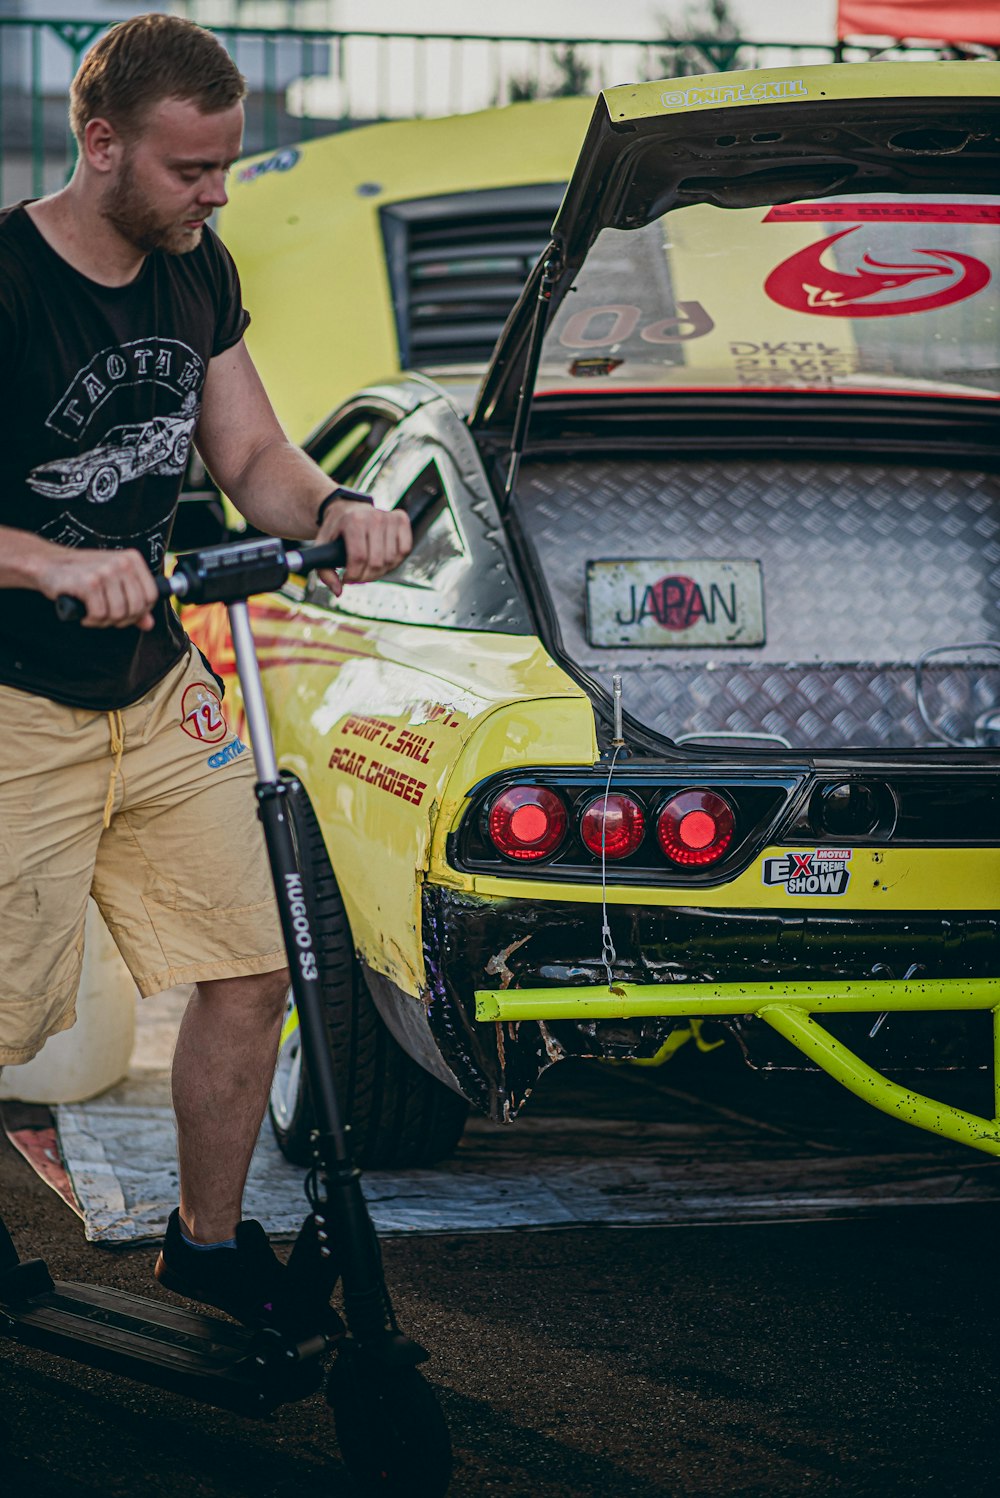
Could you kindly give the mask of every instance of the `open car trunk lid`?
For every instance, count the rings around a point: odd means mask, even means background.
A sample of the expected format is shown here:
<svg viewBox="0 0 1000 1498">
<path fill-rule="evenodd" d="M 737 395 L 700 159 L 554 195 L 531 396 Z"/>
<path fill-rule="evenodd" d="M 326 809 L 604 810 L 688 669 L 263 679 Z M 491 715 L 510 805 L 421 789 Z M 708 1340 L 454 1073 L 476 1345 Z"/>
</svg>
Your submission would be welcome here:
<svg viewBox="0 0 1000 1498">
<path fill-rule="evenodd" d="M 607 688 L 621 674 L 626 712 L 657 735 L 676 740 L 738 738 L 806 750 L 1000 744 L 1000 495 L 996 414 L 1000 397 L 1000 64 L 902 64 L 773 70 L 611 90 L 601 97 L 554 230 L 548 257 L 507 326 L 472 421 L 502 463 L 508 434 L 525 433 L 523 390 L 532 392 L 531 419 L 518 461 L 507 464 L 509 499 L 552 641 L 579 672 Z"/>
</svg>

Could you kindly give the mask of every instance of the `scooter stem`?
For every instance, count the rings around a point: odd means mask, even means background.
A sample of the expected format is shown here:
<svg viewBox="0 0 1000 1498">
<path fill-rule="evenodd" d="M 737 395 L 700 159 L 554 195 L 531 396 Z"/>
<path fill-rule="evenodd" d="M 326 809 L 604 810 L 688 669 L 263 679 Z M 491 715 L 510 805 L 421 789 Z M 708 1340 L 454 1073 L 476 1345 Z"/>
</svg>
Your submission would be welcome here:
<svg viewBox="0 0 1000 1498">
<path fill-rule="evenodd" d="M 287 788 L 279 774 L 256 649 L 245 599 L 228 603 L 229 623 L 249 734 L 257 768 L 256 792 L 291 976 L 291 983 L 304 1041 L 304 1051 L 320 1132 L 331 1138 L 334 1148 L 332 1165 L 350 1165 L 350 1157 L 337 1099 L 335 1080 L 325 1027 L 322 992 L 310 915 L 298 863 L 287 802 Z"/>
<path fill-rule="evenodd" d="M 260 782 L 280 783 L 272 735 L 264 697 L 262 680 L 246 600 L 228 603 L 228 615 L 238 677 L 241 687 L 249 734 Z"/>
</svg>

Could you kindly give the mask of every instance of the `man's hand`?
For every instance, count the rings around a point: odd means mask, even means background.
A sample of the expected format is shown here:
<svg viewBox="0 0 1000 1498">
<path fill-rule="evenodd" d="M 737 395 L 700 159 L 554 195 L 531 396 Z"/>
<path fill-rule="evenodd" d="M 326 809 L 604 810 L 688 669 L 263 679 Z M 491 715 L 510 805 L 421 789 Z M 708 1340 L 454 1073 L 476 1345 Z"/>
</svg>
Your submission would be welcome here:
<svg viewBox="0 0 1000 1498">
<path fill-rule="evenodd" d="M 318 575 L 337 597 L 344 583 L 371 582 L 398 565 L 413 545 L 408 517 L 401 511 L 380 511 L 363 502 L 335 498 L 326 503 L 334 482 L 282 429 L 243 340 L 211 360 L 202 393 L 201 411 L 195 438 L 198 451 L 216 483 L 252 525 L 263 534 L 328 542 L 342 536 L 348 556 L 343 578 L 328 569 Z M 324 506 L 323 522 L 317 527 L 316 515 L 321 502 Z"/>
<path fill-rule="evenodd" d="M 326 508 L 321 526 L 315 538 L 317 544 L 343 537 L 347 553 L 347 561 L 342 580 L 338 572 L 321 571 L 318 576 L 339 597 L 344 583 L 373 581 L 394 569 L 411 550 L 412 540 L 409 519 L 404 510 L 382 511 L 359 501 L 334 499 Z"/>
<path fill-rule="evenodd" d="M 154 627 L 152 608 L 158 597 L 155 580 L 143 556 L 136 550 L 104 550 L 57 547 L 55 556 L 38 573 L 39 590 L 53 601 L 63 593 L 80 599 L 86 607 L 85 627 L 96 628 L 137 626 L 146 632 Z"/>
</svg>

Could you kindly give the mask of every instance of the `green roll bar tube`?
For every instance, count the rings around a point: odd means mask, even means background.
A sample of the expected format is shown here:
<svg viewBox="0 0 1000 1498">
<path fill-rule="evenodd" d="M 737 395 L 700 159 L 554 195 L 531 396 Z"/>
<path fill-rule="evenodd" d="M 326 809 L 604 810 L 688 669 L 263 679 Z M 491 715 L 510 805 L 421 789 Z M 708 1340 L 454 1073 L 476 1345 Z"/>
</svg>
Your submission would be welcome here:
<svg viewBox="0 0 1000 1498">
<path fill-rule="evenodd" d="M 714 1018 L 755 1016 L 763 1020 L 841 1085 L 879 1110 L 914 1126 L 1000 1157 L 1000 978 L 899 980 L 795 984 L 699 984 L 586 986 L 575 988 L 476 990 L 476 1020 L 486 1022 L 627 1019 L 641 1017 Z M 992 1011 L 993 1019 L 994 1118 L 986 1119 L 928 1097 L 889 1080 L 841 1043 L 815 1018 L 815 1014 L 927 1012 L 932 1011 Z"/>
</svg>

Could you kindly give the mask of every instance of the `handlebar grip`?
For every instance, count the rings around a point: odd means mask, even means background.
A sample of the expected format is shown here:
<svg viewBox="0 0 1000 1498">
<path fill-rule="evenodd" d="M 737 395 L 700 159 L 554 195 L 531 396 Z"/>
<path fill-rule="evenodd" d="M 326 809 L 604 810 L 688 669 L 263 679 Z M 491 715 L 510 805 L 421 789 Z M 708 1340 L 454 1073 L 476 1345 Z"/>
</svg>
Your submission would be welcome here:
<svg viewBox="0 0 1000 1498">
<path fill-rule="evenodd" d="M 341 568 L 346 564 L 346 548 L 343 539 L 339 537 L 323 545 L 303 546 L 297 548 L 297 554 L 301 564 L 293 570 L 306 572 Z"/>
<path fill-rule="evenodd" d="M 82 621 L 86 616 L 86 608 L 81 600 L 71 595 L 61 593 L 55 601 L 55 610 L 58 621 L 66 623 Z"/>
<path fill-rule="evenodd" d="M 87 610 L 82 600 L 68 594 L 62 594 L 57 597 L 54 607 L 57 619 L 62 623 L 81 622 L 86 618 Z M 155 579 L 158 594 L 161 599 L 171 597 L 173 593 L 172 579 L 160 574 Z"/>
</svg>

